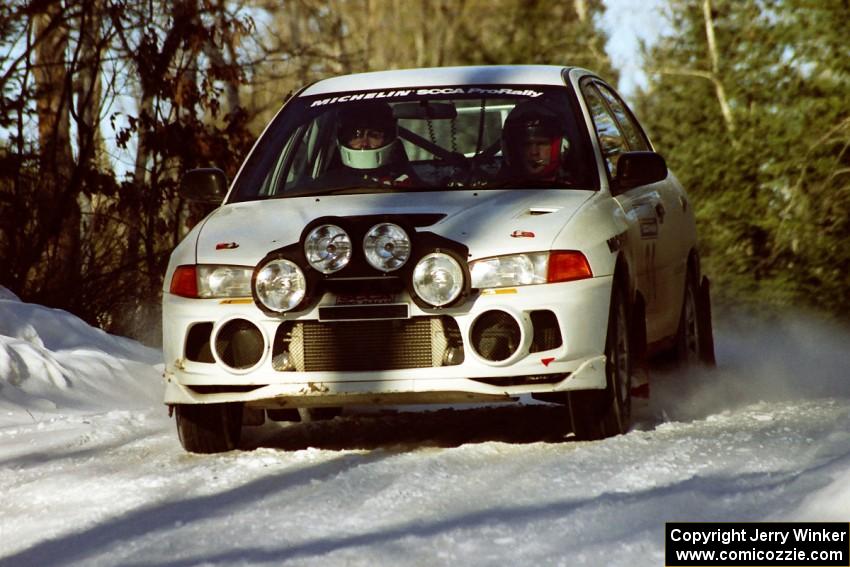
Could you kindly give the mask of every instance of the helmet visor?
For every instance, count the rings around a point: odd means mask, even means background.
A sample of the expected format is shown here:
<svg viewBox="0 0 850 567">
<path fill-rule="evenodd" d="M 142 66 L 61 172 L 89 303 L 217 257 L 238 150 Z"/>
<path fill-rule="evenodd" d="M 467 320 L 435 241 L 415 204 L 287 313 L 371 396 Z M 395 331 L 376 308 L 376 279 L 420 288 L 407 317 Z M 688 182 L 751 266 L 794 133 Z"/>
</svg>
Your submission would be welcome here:
<svg viewBox="0 0 850 567">
<path fill-rule="evenodd" d="M 340 129 L 339 138 L 339 142 L 346 147 L 353 149 L 375 149 L 386 145 L 392 141 L 392 134 L 387 129 L 364 126 L 353 126 Z"/>
</svg>

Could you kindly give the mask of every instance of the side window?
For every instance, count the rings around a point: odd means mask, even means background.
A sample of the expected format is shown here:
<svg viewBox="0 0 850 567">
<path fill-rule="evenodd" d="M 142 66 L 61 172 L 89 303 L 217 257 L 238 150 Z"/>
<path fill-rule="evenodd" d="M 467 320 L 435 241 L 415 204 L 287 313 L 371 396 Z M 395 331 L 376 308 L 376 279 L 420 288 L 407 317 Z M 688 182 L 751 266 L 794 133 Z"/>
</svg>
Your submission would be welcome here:
<svg viewBox="0 0 850 567">
<path fill-rule="evenodd" d="M 333 119 L 333 114 L 325 113 L 302 127 L 292 136 L 281 154 L 281 158 L 275 170 L 271 187 L 279 187 L 282 182 L 283 191 L 289 191 L 314 180 L 329 167 L 336 148 L 335 141 L 329 133 L 336 130 L 327 126 Z"/>
<path fill-rule="evenodd" d="M 631 150 L 636 151 L 650 151 L 651 148 L 648 141 L 640 128 L 635 121 L 632 115 L 627 109 L 622 101 L 609 89 L 604 85 L 596 83 L 596 85 L 600 92 L 607 102 L 617 121 L 621 127 Z"/>
<path fill-rule="evenodd" d="M 274 166 L 265 177 L 257 193 L 261 196 L 268 196 L 277 194 L 283 184 L 282 179 L 285 174 L 287 177 L 286 181 L 291 181 L 294 177 L 294 173 L 298 168 L 293 166 L 293 162 L 298 161 L 303 162 L 305 152 L 302 143 L 303 133 L 299 132 L 289 138 L 281 151 L 277 155 Z M 300 126 L 301 130 L 304 131 L 304 126 Z"/>
<path fill-rule="evenodd" d="M 286 176 L 284 186 L 285 191 L 292 183 L 301 178 L 306 167 L 309 138 L 310 128 L 303 128 L 303 132 L 299 132 L 300 136 L 293 136 L 290 141 L 291 147 L 284 153 L 286 164 Z"/>
<path fill-rule="evenodd" d="M 603 156 L 609 173 L 613 179 L 616 175 L 616 164 L 620 154 L 628 151 L 625 138 L 617 123 L 594 84 L 587 82 L 581 88 L 590 111 Z"/>
</svg>

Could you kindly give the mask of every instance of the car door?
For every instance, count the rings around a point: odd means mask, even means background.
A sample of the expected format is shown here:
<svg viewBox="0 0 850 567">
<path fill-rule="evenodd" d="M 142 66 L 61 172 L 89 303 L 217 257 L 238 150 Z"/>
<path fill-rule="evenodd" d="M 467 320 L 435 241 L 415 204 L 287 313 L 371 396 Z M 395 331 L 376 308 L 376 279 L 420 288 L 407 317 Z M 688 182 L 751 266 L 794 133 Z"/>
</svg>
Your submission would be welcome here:
<svg viewBox="0 0 850 567">
<path fill-rule="evenodd" d="M 625 107 L 607 85 L 596 79 L 589 79 L 582 84 L 582 92 L 592 117 L 599 145 L 609 178 L 609 183 L 615 191 L 615 199 L 621 206 L 629 225 L 628 243 L 631 248 L 636 284 L 645 301 L 647 321 L 647 339 L 651 342 L 659 340 L 670 333 L 669 308 L 671 282 L 668 266 L 664 265 L 671 259 L 665 244 L 675 233 L 673 227 L 677 223 L 671 217 L 672 203 L 666 181 L 633 188 L 618 194 L 614 182 L 618 156 L 629 151 L 652 151 L 648 141 Z"/>
<path fill-rule="evenodd" d="M 637 203 L 648 208 L 646 231 L 655 233 L 655 237 L 647 240 L 650 248 L 649 257 L 652 264 L 648 267 L 653 273 L 652 300 L 648 302 L 647 310 L 653 322 L 653 328 L 648 330 L 648 340 L 653 341 L 674 334 L 678 326 L 680 308 L 682 304 L 687 265 L 687 258 L 695 237 L 688 228 L 694 226 L 687 217 L 693 214 L 688 209 L 687 196 L 673 175 L 668 175 L 667 179 L 645 187 L 637 188 L 640 195 Z M 640 126 L 625 104 L 608 85 L 597 81 L 595 85 L 622 130 L 630 151 L 651 151 L 652 147 Z M 642 199 L 647 199 L 644 206 Z"/>
</svg>

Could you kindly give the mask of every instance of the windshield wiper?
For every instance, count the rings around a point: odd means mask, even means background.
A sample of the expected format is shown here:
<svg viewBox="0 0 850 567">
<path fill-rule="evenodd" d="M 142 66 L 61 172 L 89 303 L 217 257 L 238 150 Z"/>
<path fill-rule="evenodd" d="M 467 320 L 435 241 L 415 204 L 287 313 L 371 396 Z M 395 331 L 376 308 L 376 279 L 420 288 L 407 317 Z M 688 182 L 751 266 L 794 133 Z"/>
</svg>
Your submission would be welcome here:
<svg viewBox="0 0 850 567">
<path fill-rule="evenodd" d="M 558 180 L 521 180 L 508 180 L 488 182 L 484 182 L 479 188 L 486 189 L 498 189 L 507 188 L 520 190 L 525 189 L 578 189 L 580 187 L 574 183 Z"/>
<path fill-rule="evenodd" d="M 276 198 L 289 198 L 319 196 L 353 194 L 364 194 L 386 192 L 400 192 L 415 189 L 410 187 L 403 187 L 380 185 L 369 185 L 357 184 L 355 185 L 341 186 L 294 192 L 284 192 L 273 196 Z"/>
</svg>

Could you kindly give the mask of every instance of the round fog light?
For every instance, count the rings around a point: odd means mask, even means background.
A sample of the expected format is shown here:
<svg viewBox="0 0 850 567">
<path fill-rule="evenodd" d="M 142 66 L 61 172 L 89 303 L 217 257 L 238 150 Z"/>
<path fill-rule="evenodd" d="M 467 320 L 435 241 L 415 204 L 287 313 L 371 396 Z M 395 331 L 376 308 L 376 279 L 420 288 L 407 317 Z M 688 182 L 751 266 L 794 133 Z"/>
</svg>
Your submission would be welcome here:
<svg viewBox="0 0 850 567">
<path fill-rule="evenodd" d="M 364 250 L 367 261 L 373 267 L 384 272 L 394 271 L 402 267 L 407 261 L 410 255 L 411 243 L 407 234 L 400 226 L 390 223 L 382 223 L 372 227 L 364 238 Z"/>
<path fill-rule="evenodd" d="M 272 311 L 283 312 L 291 310 L 302 301 L 306 294 L 306 279 L 301 269 L 294 262 L 283 259 L 276 259 L 268 262 L 257 273 L 255 284 L 255 291 L 256 299 L 264 306 Z"/>
<path fill-rule="evenodd" d="M 323 274 L 330 274 L 341 270 L 349 263 L 352 253 L 351 239 L 343 229 L 335 225 L 322 225 L 312 230 L 307 237 L 304 244 L 305 254 L 311 266 Z"/>
<path fill-rule="evenodd" d="M 417 264 L 413 273 L 413 287 L 415 292 L 422 300 L 435 307 L 446 305 L 457 299 L 463 289 L 464 281 L 463 271 L 457 260 L 448 254 L 438 252 L 425 255 Z"/>
</svg>

